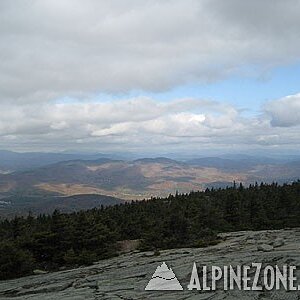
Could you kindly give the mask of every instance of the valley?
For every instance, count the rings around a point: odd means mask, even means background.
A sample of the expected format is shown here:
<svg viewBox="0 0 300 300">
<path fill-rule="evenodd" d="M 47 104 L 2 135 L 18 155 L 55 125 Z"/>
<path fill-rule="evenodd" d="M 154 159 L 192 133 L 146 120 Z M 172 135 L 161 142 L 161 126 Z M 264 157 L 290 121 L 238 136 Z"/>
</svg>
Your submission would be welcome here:
<svg viewBox="0 0 300 300">
<path fill-rule="evenodd" d="M 0 215 L 10 214 L 14 212 L 24 213 L 30 211 L 39 212 L 49 212 L 56 207 L 70 212 L 64 205 L 59 205 L 60 199 L 64 204 L 67 197 L 77 196 L 76 209 L 90 208 L 101 205 L 101 201 L 86 202 L 86 194 L 97 199 L 101 196 L 111 197 L 119 202 L 148 199 L 152 197 L 165 197 L 171 194 L 202 190 L 209 188 L 223 188 L 227 186 L 232 186 L 233 182 L 242 182 L 245 186 L 257 182 L 265 182 L 270 183 L 274 181 L 281 183 L 290 182 L 299 178 L 300 170 L 300 160 L 285 160 L 265 159 L 253 157 L 222 158 L 218 157 L 206 157 L 183 161 L 176 160 L 162 157 L 131 160 L 112 159 L 105 157 L 90 160 L 91 156 L 86 156 L 85 159 L 80 159 L 61 161 L 36 167 L 34 157 L 32 165 L 28 159 L 25 168 L 14 170 L 10 173 L 0 174 L 0 197 L 4 203 L 9 202 L 11 204 L 0 204 Z M 20 206 L 20 199 L 25 199 Z M 79 200 L 83 194 L 83 200 Z"/>
</svg>

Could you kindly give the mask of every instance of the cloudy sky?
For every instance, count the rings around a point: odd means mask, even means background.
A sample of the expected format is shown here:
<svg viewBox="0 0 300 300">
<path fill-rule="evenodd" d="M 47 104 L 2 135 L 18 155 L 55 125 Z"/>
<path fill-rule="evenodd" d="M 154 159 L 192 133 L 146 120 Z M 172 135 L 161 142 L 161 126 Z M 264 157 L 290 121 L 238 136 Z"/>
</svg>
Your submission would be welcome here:
<svg viewBox="0 0 300 300">
<path fill-rule="evenodd" d="M 231 0 L 108 0 L 0 0 L 0 148 L 21 151 L 59 151 L 68 150 L 109 152 L 114 151 L 125 151 L 162 153 L 173 152 L 196 153 L 218 151 L 266 151 L 295 153 L 300 145 L 300 0 L 253 0 L 249 1 Z"/>
</svg>

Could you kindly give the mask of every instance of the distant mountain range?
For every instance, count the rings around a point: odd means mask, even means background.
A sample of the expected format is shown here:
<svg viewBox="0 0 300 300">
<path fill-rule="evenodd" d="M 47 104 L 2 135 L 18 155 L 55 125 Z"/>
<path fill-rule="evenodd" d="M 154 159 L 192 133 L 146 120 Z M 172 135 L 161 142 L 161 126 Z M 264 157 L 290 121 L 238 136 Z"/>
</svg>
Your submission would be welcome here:
<svg viewBox="0 0 300 300">
<path fill-rule="evenodd" d="M 276 181 L 280 183 L 289 182 L 300 178 L 300 159 L 284 158 L 278 159 L 247 156 L 227 157 L 214 157 L 198 158 L 185 161 L 179 161 L 163 157 L 131 160 L 112 159 L 105 155 L 27 153 L 23 154 L 5 151 L 0 151 L 0 165 L 3 171 L 0 177 L 0 214 L 6 209 L 22 211 L 30 209 L 36 212 L 48 212 L 56 208 L 68 211 L 90 208 L 101 205 L 107 205 L 119 203 L 125 200 L 132 200 L 148 198 L 154 196 L 165 196 L 171 193 L 205 189 L 207 187 L 224 187 L 232 185 L 234 181 L 248 184 L 261 181 L 268 182 Z"/>
<path fill-rule="evenodd" d="M 5 173 L 14 171 L 18 171 L 35 168 L 63 161 L 76 160 L 95 160 L 99 158 L 113 158 L 105 154 L 80 154 L 58 153 L 52 153 L 34 152 L 20 153 L 4 150 L 0 150 L 0 172 Z"/>
</svg>

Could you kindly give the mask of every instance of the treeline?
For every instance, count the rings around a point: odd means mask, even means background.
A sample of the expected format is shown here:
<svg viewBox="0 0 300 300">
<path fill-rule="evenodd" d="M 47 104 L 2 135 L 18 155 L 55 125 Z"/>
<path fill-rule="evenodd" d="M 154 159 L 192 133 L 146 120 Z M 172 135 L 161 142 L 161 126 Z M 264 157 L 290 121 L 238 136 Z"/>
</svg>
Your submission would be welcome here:
<svg viewBox="0 0 300 300">
<path fill-rule="evenodd" d="M 20 217 L 16 217 L 11 220 L 5 220 L 0 222 L 0 279 L 7 279 L 32 274 L 33 269 L 56 270 L 63 266 L 70 267 L 91 263 L 100 259 L 108 258 L 118 254 L 117 241 L 135 239 L 141 239 L 140 250 L 151 250 L 184 247 L 200 247 L 209 245 L 217 242 L 217 233 L 227 231 L 273 229 L 300 226 L 300 181 L 291 184 L 280 186 L 275 183 L 270 185 L 263 184 L 250 186 L 246 188 L 240 185 L 224 189 L 212 189 L 201 192 L 192 192 L 188 194 L 178 194 L 164 198 L 156 198 L 146 201 L 141 201 L 66 214 L 55 211 L 51 216 L 47 215 Z"/>
</svg>

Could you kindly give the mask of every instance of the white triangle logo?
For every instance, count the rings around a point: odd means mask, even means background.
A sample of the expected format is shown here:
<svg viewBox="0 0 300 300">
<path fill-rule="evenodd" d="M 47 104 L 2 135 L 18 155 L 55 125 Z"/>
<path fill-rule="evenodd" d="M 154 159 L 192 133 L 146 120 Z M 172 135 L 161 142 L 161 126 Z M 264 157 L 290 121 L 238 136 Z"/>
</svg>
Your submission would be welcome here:
<svg viewBox="0 0 300 300">
<path fill-rule="evenodd" d="M 157 290 L 167 290 L 172 291 L 183 290 L 183 288 L 179 282 L 171 268 L 168 268 L 167 263 L 163 262 L 160 267 L 159 265 L 156 270 L 152 276 L 152 278 L 147 285 L 145 289 L 150 291 Z"/>
</svg>

